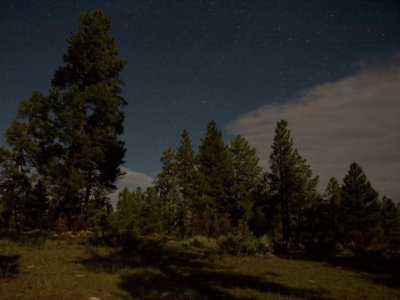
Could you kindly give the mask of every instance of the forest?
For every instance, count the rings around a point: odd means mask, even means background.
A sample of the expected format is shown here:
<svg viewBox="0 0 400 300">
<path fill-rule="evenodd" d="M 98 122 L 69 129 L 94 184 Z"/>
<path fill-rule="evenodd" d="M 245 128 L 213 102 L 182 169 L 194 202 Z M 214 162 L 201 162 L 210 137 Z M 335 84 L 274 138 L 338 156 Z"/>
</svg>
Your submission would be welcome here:
<svg viewBox="0 0 400 300">
<path fill-rule="evenodd" d="M 115 209 L 111 204 L 109 195 L 117 189 L 116 183 L 124 174 L 122 166 L 126 149 L 122 139 L 125 101 L 122 95 L 123 82 L 119 75 L 127 61 L 118 58 L 119 51 L 114 37 L 110 33 L 111 21 L 102 11 L 86 11 L 79 16 L 79 28 L 67 40 L 69 46 L 64 56 L 65 65 L 56 69 L 48 96 L 35 90 L 28 99 L 20 102 L 17 114 L 6 133 L 7 148 L 0 148 L 0 224 L 2 237 L 34 232 L 45 235 L 87 231 L 95 232 L 96 240 L 115 246 L 120 245 L 130 236 L 155 236 L 167 240 L 207 239 L 215 242 L 221 251 L 234 255 L 247 255 L 270 252 L 279 254 L 298 251 L 315 255 L 327 256 L 343 253 L 378 256 L 390 260 L 400 258 L 400 205 L 393 200 L 378 194 L 360 165 L 353 162 L 341 181 L 331 178 L 323 194 L 318 191 L 318 178 L 296 148 L 287 120 L 277 122 L 272 145 L 264 145 L 270 147 L 269 166 L 261 166 L 255 149 L 240 134 L 227 145 L 215 121 L 208 122 L 205 135 L 196 152 L 186 129 L 182 132 L 180 145 L 175 149 L 166 149 L 160 159 L 163 166 L 148 189 L 121 190 Z"/>
</svg>

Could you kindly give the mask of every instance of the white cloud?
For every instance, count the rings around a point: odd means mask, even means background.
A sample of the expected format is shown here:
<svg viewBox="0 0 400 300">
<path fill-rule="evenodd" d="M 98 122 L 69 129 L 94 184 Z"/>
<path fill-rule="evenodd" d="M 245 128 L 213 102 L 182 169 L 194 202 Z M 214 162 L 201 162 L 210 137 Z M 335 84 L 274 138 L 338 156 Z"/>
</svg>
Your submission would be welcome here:
<svg viewBox="0 0 400 300">
<path fill-rule="evenodd" d="M 111 203 L 115 206 L 118 200 L 118 195 L 121 191 L 122 189 L 126 187 L 127 188 L 131 191 L 136 189 L 137 187 L 141 187 L 142 189 L 143 190 L 152 185 L 153 179 L 153 178 L 145 174 L 138 172 L 133 171 L 126 168 L 122 168 L 122 169 L 126 174 L 120 178 L 120 179 L 117 185 L 118 189 L 110 195 Z"/>
<path fill-rule="evenodd" d="M 320 175 L 320 189 L 324 189 L 329 178 L 333 176 L 341 181 L 347 172 L 351 162 L 355 161 L 362 166 L 373 186 L 379 191 L 381 196 L 385 194 L 395 200 L 400 201 L 400 64 L 397 56 L 391 63 L 362 70 L 356 74 L 334 82 L 330 82 L 316 86 L 302 93 L 296 98 L 286 103 L 269 104 L 243 115 L 228 126 L 228 131 L 233 134 L 241 134 L 249 140 L 250 144 L 256 147 L 264 166 L 267 166 L 267 161 L 274 134 L 276 123 L 282 119 L 288 120 L 295 146 L 303 157 L 307 159 L 315 174 Z"/>
<path fill-rule="evenodd" d="M 120 179 L 120 183 L 119 185 L 128 187 L 130 189 L 140 187 L 144 189 L 152 185 L 153 179 L 153 178 L 145 174 L 133 171 L 130 170 L 126 168 L 122 168 L 123 170 L 126 174 Z"/>
</svg>

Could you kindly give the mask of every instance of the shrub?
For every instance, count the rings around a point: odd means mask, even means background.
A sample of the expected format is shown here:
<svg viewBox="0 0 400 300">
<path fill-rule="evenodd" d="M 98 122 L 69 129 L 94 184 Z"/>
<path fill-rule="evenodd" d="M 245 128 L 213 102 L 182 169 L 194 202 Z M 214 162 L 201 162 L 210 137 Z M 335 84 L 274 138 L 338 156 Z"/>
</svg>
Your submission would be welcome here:
<svg viewBox="0 0 400 300">
<path fill-rule="evenodd" d="M 258 238 L 258 253 L 263 254 L 270 253 L 273 249 L 273 244 L 270 239 L 267 235 L 262 235 L 262 236 Z"/>
<path fill-rule="evenodd" d="M 203 249 L 217 249 L 218 247 L 217 241 L 213 238 L 208 238 L 204 236 L 198 235 L 196 236 L 191 238 L 183 241 L 181 243 L 182 246 L 187 247 L 195 247 Z"/>
<path fill-rule="evenodd" d="M 233 231 L 225 237 L 220 240 L 219 246 L 221 250 L 230 254 L 235 255 L 247 255 L 256 253 L 259 248 L 259 244 L 258 240 L 254 237 L 253 233 L 249 229 L 247 223 L 240 223 L 238 227 Z"/>
</svg>

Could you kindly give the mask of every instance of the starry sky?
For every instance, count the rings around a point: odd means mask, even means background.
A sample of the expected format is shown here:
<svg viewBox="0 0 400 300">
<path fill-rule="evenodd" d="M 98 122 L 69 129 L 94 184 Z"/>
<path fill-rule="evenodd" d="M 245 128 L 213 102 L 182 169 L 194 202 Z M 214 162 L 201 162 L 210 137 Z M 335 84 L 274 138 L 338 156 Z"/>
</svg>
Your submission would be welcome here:
<svg viewBox="0 0 400 300">
<path fill-rule="evenodd" d="M 351 162 L 358 161 L 376 189 L 396 201 L 400 200 L 400 121 L 400 1 L 354 0 L 350 1 L 292 0 L 269 1 L 265 0 L 166 1 L 132 1 L 124 0 L 102 1 L 80 1 L 2 0 L 0 6 L 0 132 L 4 133 L 16 113 L 19 101 L 28 98 L 34 89 L 47 94 L 55 70 L 63 64 L 62 58 L 67 48 L 66 38 L 77 29 L 79 13 L 88 9 L 102 9 L 113 21 L 112 35 L 116 38 L 121 58 L 127 59 L 128 63 L 121 76 L 126 83 L 123 94 L 129 104 L 125 110 L 125 131 L 122 139 L 126 141 L 127 151 L 124 167 L 128 174 L 120 181 L 120 186 L 148 186 L 160 167 L 160 157 L 165 149 L 178 146 L 181 132 L 187 129 L 196 148 L 204 134 L 208 122 L 215 119 L 227 143 L 238 134 L 244 135 L 257 150 L 264 168 L 269 168 L 267 162 L 276 122 L 283 118 L 288 120 L 295 146 L 308 161 L 315 174 L 320 175 L 320 190 L 323 191 L 329 178 L 333 176 L 341 182 Z M 1 137 L 0 145 L 5 147 L 5 138 Z"/>
</svg>

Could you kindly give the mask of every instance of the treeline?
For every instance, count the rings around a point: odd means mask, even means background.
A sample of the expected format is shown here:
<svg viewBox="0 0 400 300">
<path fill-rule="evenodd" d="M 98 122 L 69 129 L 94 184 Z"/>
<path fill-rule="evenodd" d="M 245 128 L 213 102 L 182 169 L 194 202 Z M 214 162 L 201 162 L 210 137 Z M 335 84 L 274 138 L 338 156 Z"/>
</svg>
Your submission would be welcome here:
<svg viewBox="0 0 400 300">
<path fill-rule="evenodd" d="M 117 58 L 118 50 L 114 39 L 110 34 L 111 22 L 103 12 L 95 10 L 82 13 L 79 18 L 79 28 L 67 40 L 69 46 L 64 58 L 65 65 L 56 70 L 48 96 L 34 91 L 30 98 L 19 103 L 18 114 L 5 134 L 9 149 L 0 148 L 0 229 L 5 233 L 38 230 L 42 231 L 95 230 L 102 236 L 119 236 L 124 233 L 144 235 L 157 234 L 181 239 L 198 235 L 220 239 L 223 235 L 226 248 L 252 244 L 256 237 L 263 236 L 268 238 L 277 251 L 293 247 L 313 252 L 326 253 L 343 249 L 355 252 L 374 251 L 392 256 L 400 253 L 400 218 L 399 207 L 386 197 L 380 199 L 360 166 L 353 162 L 341 183 L 332 178 L 322 195 L 317 191 L 318 177 L 313 175 L 310 166 L 294 147 L 287 122 L 283 120 L 277 123 L 269 160 L 268 172 L 263 171 L 255 151 L 243 137 L 239 136 L 226 145 L 215 122 L 211 121 L 197 151 L 193 148 L 187 131 L 183 131 L 180 145 L 175 149 L 167 149 L 161 157 L 162 167 L 152 186 L 143 191 L 139 189 L 132 191 L 125 189 L 120 193 L 115 213 L 110 203 L 109 194 L 116 190 L 116 182 L 123 173 L 121 166 L 125 153 L 125 144 L 119 138 L 123 131 L 123 108 L 126 103 L 121 94 L 122 81 L 119 76 L 126 62 Z"/>
<path fill-rule="evenodd" d="M 110 226 L 115 230 L 132 232 L 143 235 L 157 233 L 182 238 L 200 235 L 218 238 L 222 236 L 237 235 L 251 237 L 267 235 L 278 252 L 290 248 L 305 249 L 310 252 L 322 254 L 334 253 L 339 250 L 350 250 L 358 254 L 366 252 L 380 252 L 391 256 L 400 254 L 400 207 L 384 196 L 381 200 L 360 166 L 356 163 L 352 163 L 341 184 L 334 178 L 330 180 L 323 195 L 317 191 L 318 177 L 313 175 L 310 166 L 294 147 L 287 121 L 283 120 L 277 124 L 269 158 L 269 170 L 265 173 L 260 166 L 256 152 L 240 134 L 226 146 L 223 141 L 221 132 L 213 120 L 208 124 L 205 136 L 196 154 L 187 131 L 183 131 L 180 145 L 175 149 L 165 150 L 161 158 L 162 168 L 155 178 L 153 186 L 144 191 L 139 188 L 131 192 L 125 189 L 119 195 L 116 211 L 110 216 Z"/>
</svg>

